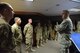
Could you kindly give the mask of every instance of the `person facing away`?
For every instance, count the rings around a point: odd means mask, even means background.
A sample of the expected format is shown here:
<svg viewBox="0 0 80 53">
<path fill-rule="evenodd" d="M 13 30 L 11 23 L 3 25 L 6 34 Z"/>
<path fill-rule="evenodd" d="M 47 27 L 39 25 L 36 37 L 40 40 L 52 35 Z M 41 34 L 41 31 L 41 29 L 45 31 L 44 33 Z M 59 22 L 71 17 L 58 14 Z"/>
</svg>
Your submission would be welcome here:
<svg viewBox="0 0 80 53">
<path fill-rule="evenodd" d="M 12 26 L 12 31 L 14 35 L 15 43 L 16 46 L 14 50 L 17 52 L 15 53 L 21 53 L 21 49 L 22 37 L 21 27 L 19 26 L 21 23 L 21 19 L 19 17 L 15 17 L 14 20 L 15 22 Z"/>
<path fill-rule="evenodd" d="M 71 31 L 72 33 L 73 26 L 72 22 L 69 16 L 69 11 L 67 10 L 63 10 L 62 17 L 63 21 L 62 22 L 59 26 L 56 27 L 58 32 L 60 33 L 61 37 L 60 45 L 61 43 L 61 50 L 60 48 L 61 53 L 69 53 L 69 48 L 71 44 L 70 37 Z"/>
<path fill-rule="evenodd" d="M 13 36 L 13 34 L 11 30 L 11 26 L 8 24 L 9 22 L 13 17 L 14 13 L 13 9 L 11 5 L 5 2 L 0 2 L 0 53 L 13 53 L 13 50 L 15 47 Z"/>
</svg>

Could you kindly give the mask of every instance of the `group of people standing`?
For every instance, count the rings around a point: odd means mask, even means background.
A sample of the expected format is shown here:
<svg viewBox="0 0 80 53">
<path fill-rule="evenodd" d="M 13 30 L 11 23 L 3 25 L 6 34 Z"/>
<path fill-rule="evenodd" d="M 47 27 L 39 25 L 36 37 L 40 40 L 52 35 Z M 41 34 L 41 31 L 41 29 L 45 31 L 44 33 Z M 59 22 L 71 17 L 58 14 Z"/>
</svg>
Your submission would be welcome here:
<svg viewBox="0 0 80 53">
<path fill-rule="evenodd" d="M 44 27 L 43 28 L 39 22 L 37 26 L 36 26 L 34 30 L 36 34 L 36 44 L 38 49 L 40 46 L 44 46 L 44 43 L 46 43 L 49 37 L 50 32 L 52 32 L 51 29 L 51 25 L 49 28 L 49 32 L 47 27 L 45 23 Z M 12 26 L 12 31 L 14 36 L 13 37 L 15 41 L 15 46 L 16 44 L 15 51 L 18 53 L 22 52 L 21 51 L 21 47 L 22 41 L 23 38 L 22 37 L 22 31 L 20 26 L 21 22 L 21 19 L 19 17 L 15 17 L 14 20 L 15 22 Z M 32 19 L 28 19 L 28 23 L 24 26 L 24 28 L 23 32 L 25 36 L 25 41 L 26 49 L 27 53 L 29 53 L 29 51 L 36 51 L 32 49 L 33 41 L 34 43 L 33 38 L 33 26 L 31 25 L 32 21 Z"/>
<path fill-rule="evenodd" d="M 36 41 L 37 43 L 36 44 L 38 49 L 40 46 L 44 46 L 44 44 L 48 41 L 46 40 L 52 39 L 51 34 L 52 36 L 52 25 L 49 25 L 49 28 L 45 23 L 43 27 L 39 21 L 37 24 L 37 25 L 34 30 L 36 35 Z"/>
<path fill-rule="evenodd" d="M 14 52 L 19 53 L 21 53 L 21 48 L 22 38 L 22 34 L 21 27 L 19 26 L 21 23 L 21 19 L 19 17 L 15 17 L 14 19 L 15 23 L 11 26 L 8 24 L 11 18 L 12 20 L 14 13 L 13 9 L 10 4 L 2 2 L 1 4 L 0 2 L 0 53 L 16 53 Z M 61 35 L 61 43 L 60 41 L 61 47 L 61 53 L 68 53 L 69 47 L 71 45 L 70 36 L 71 33 L 73 28 L 72 22 L 70 18 L 69 17 L 69 11 L 68 10 L 64 10 L 62 14 L 62 18 L 63 20 L 61 24 L 55 27 L 57 28 L 55 30 L 59 32 Z M 41 27 L 41 25 L 39 22 L 38 24 L 35 28 L 34 31 L 35 29 L 37 43 L 37 47 L 38 49 L 40 45 L 43 46 L 44 42 L 46 42 L 49 36 L 48 34 L 51 33 L 52 30 L 50 26 L 49 29 L 50 27 L 50 31 L 48 31 L 46 25 L 43 26 L 45 27 Z M 32 19 L 28 19 L 28 23 L 24 26 L 24 28 L 23 32 L 25 36 L 26 51 L 28 53 L 30 52 L 28 51 L 36 51 L 32 49 L 33 39 L 33 26 L 31 25 L 32 21 Z"/>
<path fill-rule="evenodd" d="M 22 36 L 22 31 L 20 26 L 21 22 L 21 19 L 18 17 L 16 17 L 14 18 L 15 22 L 12 26 L 12 31 L 14 35 L 13 37 L 14 37 L 16 48 L 15 46 L 15 51 L 18 53 L 23 53 L 21 51 L 22 47 L 21 49 L 22 39 L 23 39 Z M 31 25 L 32 21 L 32 19 L 28 19 L 28 23 L 24 26 L 24 28 L 23 32 L 25 36 L 25 40 L 26 50 L 27 53 L 30 51 L 36 51 L 32 49 L 32 46 L 33 42 L 32 44 L 33 40 L 33 26 Z"/>
<path fill-rule="evenodd" d="M 16 53 L 14 52 L 19 53 L 21 53 L 21 46 L 23 37 L 22 39 L 22 33 L 23 32 L 25 36 L 25 42 L 26 48 L 26 52 L 29 53 L 29 51 L 36 51 L 32 49 L 33 39 L 33 26 L 31 25 L 32 21 L 32 19 L 28 19 L 28 23 L 24 26 L 24 30 L 22 31 L 21 29 L 21 27 L 19 26 L 21 23 L 21 19 L 19 17 L 15 17 L 14 19 L 15 23 L 11 26 L 9 25 L 9 21 L 13 18 L 14 14 L 14 12 L 12 6 L 10 4 L 3 2 L 1 2 L 0 5 L 0 53 L 14 53 L 12 52 Z M 39 48 L 38 44 L 39 46 L 39 40 L 42 44 L 42 38 L 43 40 L 42 35 L 42 28 L 39 26 L 39 27 L 37 30 L 35 29 L 36 34 L 37 46 Z M 46 35 L 48 34 L 45 34 L 44 37 L 44 41 L 46 41 Z M 46 32 L 47 28 L 43 29 L 46 30 L 43 32 Z M 39 35 L 38 33 L 39 30 Z M 38 25 L 40 25 L 39 23 Z"/>
</svg>

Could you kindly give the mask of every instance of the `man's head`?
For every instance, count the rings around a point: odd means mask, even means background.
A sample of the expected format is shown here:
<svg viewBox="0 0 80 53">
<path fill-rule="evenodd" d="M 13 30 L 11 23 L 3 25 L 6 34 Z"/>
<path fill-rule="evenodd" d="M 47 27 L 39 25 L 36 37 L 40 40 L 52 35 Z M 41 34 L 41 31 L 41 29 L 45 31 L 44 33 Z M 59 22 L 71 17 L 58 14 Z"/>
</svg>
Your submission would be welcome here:
<svg viewBox="0 0 80 53">
<path fill-rule="evenodd" d="M 32 18 L 28 19 L 28 23 L 32 24 L 30 23 L 32 23 L 32 19 L 30 19 Z"/>
<path fill-rule="evenodd" d="M 69 11 L 67 10 L 63 10 L 62 17 L 62 19 L 66 19 L 69 15 Z"/>
<path fill-rule="evenodd" d="M 38 26 L 40 26 L 41 25 L 39 21 Z"/>
<path fill-rule="evenodd" d="M 16 22 L 19 26 L 21 23 L 21 19 L 19 17 L 15 17 L 14 22 L 15 20 L 15 24 Z"/>
<path fill-rule="evenodd" d="M 43 25 L 46 26 L 46 23 Z"/>
<path fill-rule="evenodd" d="M 0 15 L 3 16 L 4 19 L 9 22 L 11 18 L 12 19 L 13 18 L 13 14 L 14 14 L 12 6 L 10 4 L 3 2 L 1 2 L 0 5 Z"/>
</svg>

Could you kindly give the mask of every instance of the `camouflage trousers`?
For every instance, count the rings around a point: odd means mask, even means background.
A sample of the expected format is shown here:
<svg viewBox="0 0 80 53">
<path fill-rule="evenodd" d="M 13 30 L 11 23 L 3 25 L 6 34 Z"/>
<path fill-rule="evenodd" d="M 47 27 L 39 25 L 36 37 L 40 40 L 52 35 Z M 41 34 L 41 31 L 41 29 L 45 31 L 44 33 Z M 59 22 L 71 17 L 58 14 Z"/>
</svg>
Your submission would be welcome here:
<svg viewBox="0 0 80 53">
<path fill-rule="evenodd" d="M 42 38 L 42 42 L 45 43 L 46 43 L 48 38 L 47 39 L 47 35 L 43 34 Z"/>
<path fill-rule="evenodd" d="M 33 42 L 32 38 L 26 38 L 25 42 L 26 46 L 26 51 L 30 51 L 32 48 Z"/>
<path fill-rule="evenodd" d="M 37 46 L 41 45 L 42 43 L 42 34 L 36 34 L 36 36 Z"/>
<path fill-rule="evenodd" d="M 61 38 L 60 45 L 60 53 L 69 53 L 69 48 L 71 44 L 71 40 L 68 38 L 70 38 L 70 34 L 61 34 Z"/>
<path fill-rule="evenodd" d="M 22 49 L 21 44 L 18 45 L 16 45 L 16 47 L 14 49 L 15 52 L 18 53 L 22 53 L 21 47 Z"/>
</svg>

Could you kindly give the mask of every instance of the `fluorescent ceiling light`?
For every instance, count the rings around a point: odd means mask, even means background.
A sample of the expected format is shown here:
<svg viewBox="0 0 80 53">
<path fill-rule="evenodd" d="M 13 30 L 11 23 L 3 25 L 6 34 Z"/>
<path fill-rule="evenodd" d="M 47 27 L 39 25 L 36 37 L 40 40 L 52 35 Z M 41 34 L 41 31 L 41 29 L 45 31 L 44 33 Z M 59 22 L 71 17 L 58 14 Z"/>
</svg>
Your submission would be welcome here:
<svg viewBox="0 0 80 53">
<path fill-rule="evenodd" d="M 80 0 L 71 0 L 75 2 L 80 2 Z"/>
<path fill-rule="evenodd" d="M 25 0 L 28 1 L 34 1 L 32 0 Z"/>
<path fill-rule="evenodd" d="M 80 11 L 80 9 L 72 8 L 73 9 L 69 9 L 69 11 L 78 12 Z"/>
</svg>

